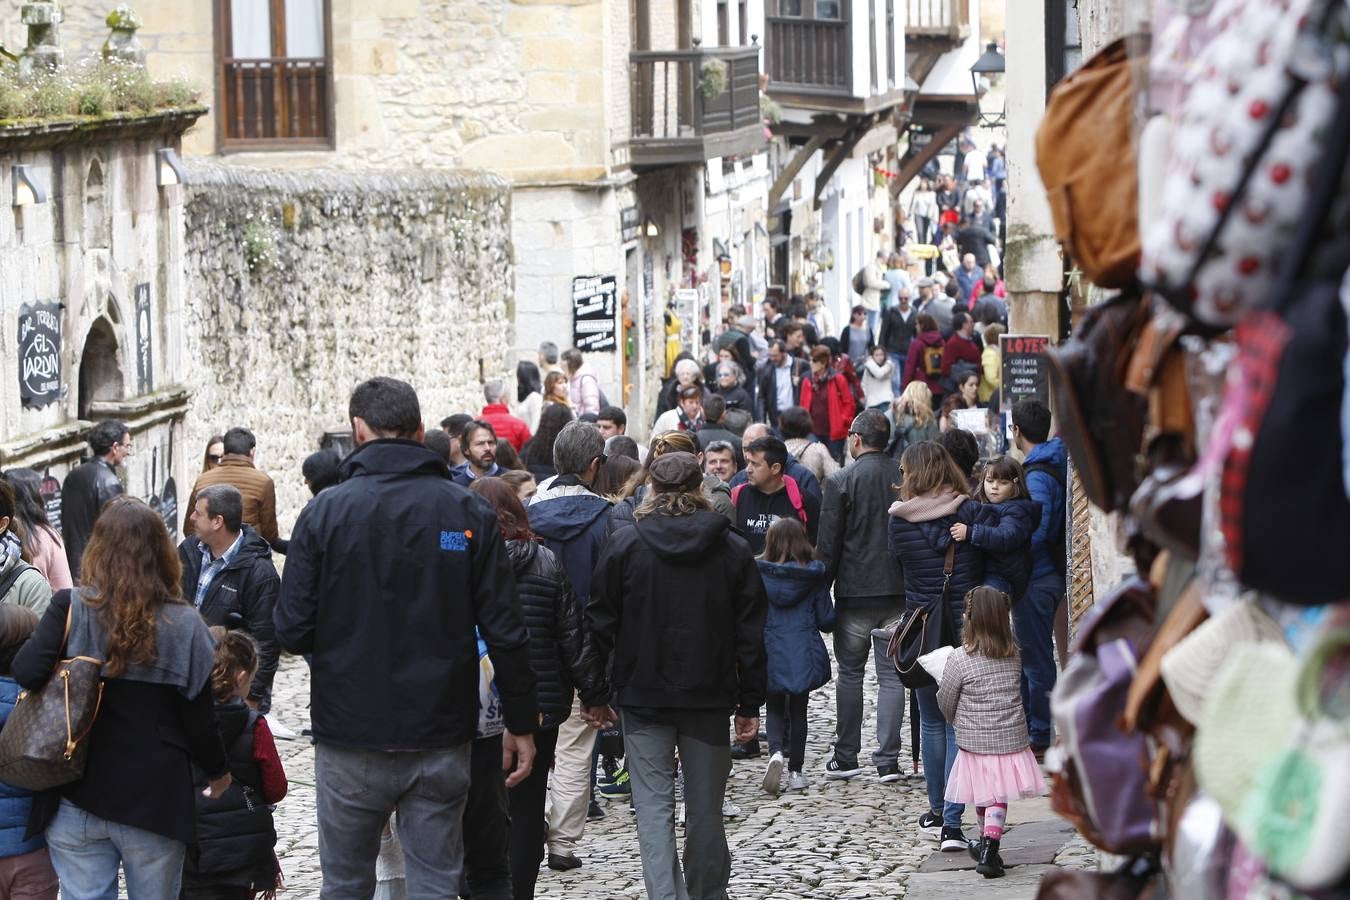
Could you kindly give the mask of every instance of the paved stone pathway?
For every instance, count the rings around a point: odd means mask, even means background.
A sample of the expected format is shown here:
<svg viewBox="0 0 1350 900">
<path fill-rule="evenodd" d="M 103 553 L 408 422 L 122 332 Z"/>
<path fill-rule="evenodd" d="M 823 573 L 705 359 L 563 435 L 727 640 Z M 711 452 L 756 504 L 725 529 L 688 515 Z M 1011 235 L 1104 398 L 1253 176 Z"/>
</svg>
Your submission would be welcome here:
<svg viewBox="0 0 1350 900">
<path fill-rule="evenodd" d="M 968 854 L 934 854 L 935 844 L 920 837 L 914 824 L 927 805 L 922 780 L 881 785 L 873 769 L 849 782 L 826 782 L 822 773 L 833 732 L 833 683 L 811 696 L 806 769 L 813 783 L 807 792 L 771 798 L 760 790 L 764 759 L 735 763 L 728 791 L 731 800 L 742 808 L 741 817 L 726 824 L 734 862 L 730 896 L 736 900 L 765 900 L 769 898 L 856 898 L 907 897 L 919 900 L 968 900 L 971 896 L 1034 899 L 1037 882 L 1049 863 L 1090 868 L 1095 856 L 1039 799 L 1011 805 L 1007 846 L 1025 846 L 1005 880 L 988 882 L 974 873 Z M 569 873 L 542 871 L 536 897 L 575 900 L 626 900 L 644 897 L 634 821 L 625 802 L 603 802 L 608 815 L 601 821 L 588 823 L 579 854 L 586 865 Z M 289 889 L 283 897 L 316 897 L 320 883 L 314 801 L 312 748 L 307 740 L 277 742 L 292 788 L 277 812 L 278 850 Z M 274 711 L 296 731 L 308 724 L 308 673 L 302 659 L 283 658 L 275 684 Z M 864 728 L 864 760 L 871 757 L 869 734 L 874 734 L 875 681 L 869 670 Z M 909 756 L 909 725 L 906 721 L 904 756 Z"/>
</svg>

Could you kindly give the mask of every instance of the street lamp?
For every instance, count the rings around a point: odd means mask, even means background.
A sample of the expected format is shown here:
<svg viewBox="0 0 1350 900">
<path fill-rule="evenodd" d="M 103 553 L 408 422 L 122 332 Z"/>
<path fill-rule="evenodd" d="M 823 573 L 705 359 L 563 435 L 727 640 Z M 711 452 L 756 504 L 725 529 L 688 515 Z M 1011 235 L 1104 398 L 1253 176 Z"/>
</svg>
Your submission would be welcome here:
<svg viewBox="0 0 1350 900">
<path fill-rule="evenodd" d="M 980 125 L 993 128 L 1004 126 L 1006 119 L 1006 105 L 994 116 L 987 116 L 979 107 L 982 96 L 987 92 L 993 79 L 1006 71 L 1004 54 L 999 50 L 997 43 L 990 42 L 983 53 L 970 69 L 973 91 L 979 115 Z"/>
</svg>

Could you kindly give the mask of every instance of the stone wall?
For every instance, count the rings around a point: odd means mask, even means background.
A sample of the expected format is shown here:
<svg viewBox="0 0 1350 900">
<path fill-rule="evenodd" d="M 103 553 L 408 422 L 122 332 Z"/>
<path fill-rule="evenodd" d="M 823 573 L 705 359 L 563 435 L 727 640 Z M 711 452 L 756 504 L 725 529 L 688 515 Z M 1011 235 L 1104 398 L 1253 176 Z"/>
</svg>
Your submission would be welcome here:
<svg viewBox="0 0 1350 900">
<path fill-rule="evenodd" d="M 512 273 L 509 192 L 505 181 L 486 174 L 409 172 L 373 175 L 326 171 L 282 173 L 193 162 L 186 204 L 187 297 L 186 357 L 198 361 L 187 376 L 193 391 L 187 446 L 195 452 L 212 432 L 244 424 L 258 434 L 257 462 L 276 480 L 283 535 L 308 497 L 299 473 L 302 459 L 317 448 L 324 431 L 346 427 L 349 392 L 363 379 L 382 374 L 409 381 L 417 388 L 428 428 L 450 413 L 481 409 L 480 379 L 506 376 L 510 369 Z"/>
</svg>

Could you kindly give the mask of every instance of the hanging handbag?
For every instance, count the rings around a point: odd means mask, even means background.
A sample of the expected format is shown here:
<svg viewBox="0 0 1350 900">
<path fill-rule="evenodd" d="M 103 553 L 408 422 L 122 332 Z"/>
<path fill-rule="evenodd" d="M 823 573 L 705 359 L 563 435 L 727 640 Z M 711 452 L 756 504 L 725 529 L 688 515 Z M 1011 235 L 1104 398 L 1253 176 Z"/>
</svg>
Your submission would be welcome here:
<svg viewBox="0 0 1350 900">
<path fill-rule="evenodd" d="M 1052 215 L 1056 236 L 1074 263 L 1097 286 L 1121 289 L 1136 282 L 1140 253 L 1140 236 L 1138 218 L 1138 183 L 1131 130 L 1134 117 L 1134 89 L 1126 38 L 1115 40 L 1052 90 L 1036 135 L 1036 159 Z"/>
<path fill-rule="evenodd" d="M 1244 316 L 1237 329 L 1238 359 L 1224 401 L 1231 436 L 1223 461 L 1223 490 L 1220 513 L 1229 566 L 1244 583 L 1295 604 L 1318 605 L 1350 597 L 1350 569 L 1333 563 L 1350 547 L 1350 501 L 1342 481 L 1343 437 L 1337 416 L 1346 390 L 1343 362 L 1347 352 L 1346 278 L 1350 247 L 1344 223 L 1333 216 L 1350 156 L 1350 89 L 1342 92 L 1334 122 L 1318 142 L 1323 151 L 1281 278 L 1282 288 L 1272 290 L 1268 303 Z M 1287 522 L 1291 514 L 1311 528 L 1271 528 L 1273 523 Z M 1298 477 L 1289 477 L 1293 465 Z"/>
<path fill-rule="evenodd" d="M 102 661 L 85 655 L 59 659 L 51 677 L 40 689 L 21 692 L 0 734 L 0 781 L 33 791 L 45 790 L 75 781 L 83 776 L 88 750 L 88 736 L 96 718 L 103 694 Z M 81 602 L 78 591 L 72 592 L 61 646 L 63 654 L 70 632 L 74 605 Z"/>
<path fill-rule="evenodd" d="M 919 658 L 944 646 L 953 646 L 956 642 L 947 607 L 954 564 L 956 543 L 950 542 L 944 558 L 943 586 L 939 595 L 923 607 L 908 612 L 899 622 L 887 648 L 887 655 L 893 662 L 905 687 L 915 689 L 936 686 L 936 681 L 919 662 Z"/>
</svg>

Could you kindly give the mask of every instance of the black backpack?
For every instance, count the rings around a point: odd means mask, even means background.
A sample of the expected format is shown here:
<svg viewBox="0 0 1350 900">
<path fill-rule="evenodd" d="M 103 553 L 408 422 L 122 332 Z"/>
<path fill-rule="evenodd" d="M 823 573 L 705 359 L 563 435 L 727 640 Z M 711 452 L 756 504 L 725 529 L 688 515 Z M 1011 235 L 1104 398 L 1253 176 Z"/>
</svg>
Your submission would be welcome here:
<svg viewBox="0 0 1350 900">
<path fill-rule="evenodd" d="M 1067 546 L 1064 516 L 1052 523 L 1047 531 L 1047 541 L 1051 547 L 1056 548 L 1051 553 L 1051 559 L 1059 576 L 1065 576 L 1067 572 Z M 1044 462 L 1037 462 L 1024 466 L 1024 477 L 1035 471 L 1045 472 L 1051 475 L 1059 485 L 1064 498 L 1064 505 L 1067 515 L 1068 497 L 1065 476 L 1056 467 Z"/>
</svg>

